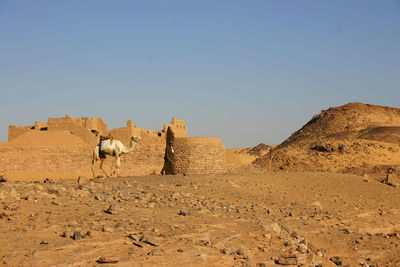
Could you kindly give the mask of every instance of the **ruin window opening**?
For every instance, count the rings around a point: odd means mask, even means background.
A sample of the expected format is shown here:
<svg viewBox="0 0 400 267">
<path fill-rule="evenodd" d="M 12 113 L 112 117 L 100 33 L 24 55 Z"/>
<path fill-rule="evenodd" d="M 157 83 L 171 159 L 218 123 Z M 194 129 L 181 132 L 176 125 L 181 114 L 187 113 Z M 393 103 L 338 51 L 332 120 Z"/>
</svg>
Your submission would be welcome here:
<svg viewBox="0 0 400 267">
<path fill-rule="evenodd" d="M 158 133 L 158 136 L 161 137 L 163 135 L 160 133 Z"/>
<path fill-rule="evenodd" d="M 40 131 L 47 131 L 48 129 L 48 127 L 42 127 L 41 126 Z"/>
</svg>

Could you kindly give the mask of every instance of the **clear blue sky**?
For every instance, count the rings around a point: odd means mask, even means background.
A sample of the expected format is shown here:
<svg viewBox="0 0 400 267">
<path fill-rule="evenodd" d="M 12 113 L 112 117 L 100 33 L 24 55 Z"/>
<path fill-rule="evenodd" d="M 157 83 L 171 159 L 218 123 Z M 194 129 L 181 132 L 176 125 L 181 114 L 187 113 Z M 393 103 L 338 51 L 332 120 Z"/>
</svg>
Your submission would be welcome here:
<svg viewBox="0 0 400 267">
<path fill-rule="evenodd" d="M 37 121 L 46 121 L 50 117 L 76 116 L 102 117 L 111 128 L 123 127 L 129 118 L 135 125 L 152 130 L 159 130 L 174 117 L 186 120 L 190 136 L 213 136 L 221 138 L 227 147 L 249 147 L 260 143 L 279 144 L 323 109 L 352 102 L 359 102 L 396 107 L 400 105 L 400 1 L 357 0 L 327 1 L 238 1 L 234 0 L 192 1 L 185 0 L 175 1 L 154 0 L 132 1 L 41 0 L 11 1 L 0 0 L 0 141 L 7 141 L 8 125 L 30 125 Z"/>
</svg>

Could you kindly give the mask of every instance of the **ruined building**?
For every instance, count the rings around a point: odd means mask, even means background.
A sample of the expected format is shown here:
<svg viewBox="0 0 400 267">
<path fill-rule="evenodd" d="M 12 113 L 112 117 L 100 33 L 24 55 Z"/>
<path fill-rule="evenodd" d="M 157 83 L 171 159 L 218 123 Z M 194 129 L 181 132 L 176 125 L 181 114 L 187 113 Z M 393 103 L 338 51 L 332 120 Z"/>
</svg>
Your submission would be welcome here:
<svg viewBox="0 0 400 267">
<path fill-rule="evenodd" d="M 31 168 L 38 172 L 45 168 L 47 172 L 70 171 L 72 164 L 74 171 L 80 174 L 89 173 L 91 155 L 93 147 L 98 141 L 96 134 L 106 135 L 110 133 L 116 139 L 128 144 L 131 136 L 140 136 L 144 139 L 139 142 L 134 152 L 123 156 L 121 175 L 142 175 L 160 172 L 163 166 L 166 135 L 169 126 L 173 132 L 175 137 L 176 168 L 178 174 L 203 174 L 226 172 L 225 149 L 224 145 L 218 138 L 204 137 L 188 137 L 188 132 L 184 120 L 173 118 L 170 124 L 164 124 L 162 130 L 147 130 L 134 125 L 132 121 L 128 120 L 125 127 L 110 129 L 102 118 L 93 118 L 81 117 L 77 118 L 67 115 L 62 118 L 49 118 L 47 122 L 36 122 L 30 126 L 18 126 L 10 125 L 8 133 L 8 146 L 17 146 L 24 151 L 24 146 L 31 147 L 21 155 L 12 154 L 13 149 L 1 147 L 2 153 L 10 153 L 10 161 L 14 164 L 0 164 L 4 170 L 27 171 Z M 26 157 L 33 160 L 27 161 L 22 157 Z M 46 162 L 42 167 L 40 161 Z M 39 144 L 33 149 L 33 144 Z M 67 143 L 66 138 L 72 141 Z M 27 166 L 26 162 L 33 163 Z M 51 154 L 51 160 L 47 157 Z"/>
</svg>

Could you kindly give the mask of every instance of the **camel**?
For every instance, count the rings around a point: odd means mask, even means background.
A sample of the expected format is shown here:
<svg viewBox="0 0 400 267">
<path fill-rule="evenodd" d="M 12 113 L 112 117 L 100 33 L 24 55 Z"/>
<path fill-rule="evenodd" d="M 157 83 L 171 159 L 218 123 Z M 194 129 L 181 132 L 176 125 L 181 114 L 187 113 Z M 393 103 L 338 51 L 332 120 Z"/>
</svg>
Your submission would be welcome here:
<svg viewBox="0 0 400 267">
<path fill-rule="evenodd" d="M 100 168 L 107 177 L 110 177 L 103 169 L 103 164 L 105 159 L 105 155 L 113 156 L 116 160 L 116 168 L 111 174 L 112 177 L 116 172 L 119 176 L 120 162 L 120 154 L 127 154 L 132 152 L 135 147 L 137 142 L 143 139 L 139 136 L 132 136 L 131 139 L 130 146 L 125 146 L 121 141 L 117 140 L 111 140 L 109 139 L 101 141 L 101 151 L 104 157 L 100 157 L 100 143 L 94 148 L 93 152 L 92 165 L 91 170 L 92 168 L 93 177 L 96 178 L 95 173 L 95 162 L 100 159 Z"/>
</svg>

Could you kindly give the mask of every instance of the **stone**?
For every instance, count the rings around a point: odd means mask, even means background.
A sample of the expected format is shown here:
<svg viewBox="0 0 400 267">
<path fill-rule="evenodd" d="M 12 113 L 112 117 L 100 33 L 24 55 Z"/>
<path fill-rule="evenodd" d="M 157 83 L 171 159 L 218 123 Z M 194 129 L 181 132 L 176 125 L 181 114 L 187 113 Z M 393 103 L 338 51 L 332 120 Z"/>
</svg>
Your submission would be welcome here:
<svg viewBox="0 0 400 267">
<path fill-rule="evenodd" d="M 54 183 L 54 181 L 50 178 L 44 178 L 46 179 L 42 182 L 45 183 Z"/>
<path fill-rule="evenodd" d="M 100 263 L 117 263 L 119 262 L 119 258 L 111 256 L 104 256 L 106 257 L 101 257 L 95 262 Z"/>
<path fill-rule="evenodd" d="M 139 241 L 139 237 L 135 234 L 132 233 L 128 234 L 128 238 L 129 238 L 134 241 Z"/>
<path fill-rule="evenodd" d="M 114 215 L 117 214 L 117 209 L 114 205 L 110 205 L 106 211 L 105 209 L 105 213 Z"/>
<path fill-rule="evenodd" d="M 238 249 L 236 252 L 236 254 L 242 257 L 243 259 L 248 260 L 249 260 L 249 254 L 248 250 L 242 247 L 243 248 Z"/>
<path fill-rule="evenodd" d="M 14 188 L 12 188 L 10 192 L 10 196 L 15 198 L 18 197 L 18 194 Z"/>
<path fill-rule="evenodd" d="M 190 210 L 186 209 L 184 210 L 180 210 L 178 214 L 178 215 L 185 216 L 190 216 Z"/>
<path fill-rule="evenodd" d="M 159 249 L 156 249 L 151 251 L 147 254 L 149 255 L 156 256 L 161 256 L 163 253 L 163 251 Z"/>
<path fill-rule="evenodd" d="M 257 262 L 256 267 L 267 267 L 269 266 L 265 263 L 261 262 L 262 263 L 258 263 Z"/>
<path fill-rule="evenodd" d="M 400 179 L 397 175 L 393 173 L 389 173 L 388 175 L 387 173 L 386 182 L 387 184 L 395 187 L 399 187 L 400 185 Z"/>
<path fill-rule="evenodd" d="M 107 232 L 112 233 L 114 230 L 110 227 L 103 226 L 102 229 L 103 232 Z"/>
<path fill-rule="evenodd" d="M 0 175 L 0 183 L 7 182 L 8 180 L 8 176 L 6 175 Z"/>
<path fill-rule="evenodd" d="M 333 256 L 335 257 L 331 257 L 329 260 L 333 262 L 335 265 L 340 266 L 342 265 L 342 262 L 340 257 L 338 256 Z"/>
<path fill-rule="evenodd" d="M 141 239 L 140 240 L 140 241 L 148 244 L 152 246 L 158 246 L 158 242 L 153 236 L 146 234 L 144 235 L 143 235 Z"/>
<path fill-rule="evenodd" d="M 278 261 L 278 264 L 283 265 L 297 265 L 297 257 L 295 256 L 287 256 L 283 257 L 280 257 Z"/>
<path fill-rule="evenodd" d="M 81 233 L 79 232 L 73 232 L 72 237 L 74 240 L 80 240 L 81 238 Z"/>
<path fill-rule="evenodd" d="M 320 202 L 318 201 L 316 201 L 311 204 L 311 205 L 317 208 L 322 210 L 323 208 Z"/>
<path fill-rule="evenodd" d="M 44 240 L 43 241 L 42 240 L 40 244 L 42 245 L 45 244 L 48 244 L 48 241 Z"/>
<path fill-rule="evenodd" d="M 302 243 L 303 244 L 299 244 L 296 250 L 303 254 L 309 253 L 308 252 L 308 250 L 307 245 Z"/>
<path fill-rule="evenodd" d="M 276 235 L 280 235 L 280 234 L 282 230 L 278 223 L 274 223 L 267 225 L 263 225 L 264 230 L 268 233 L 275 233 Z"/>
</svg>

